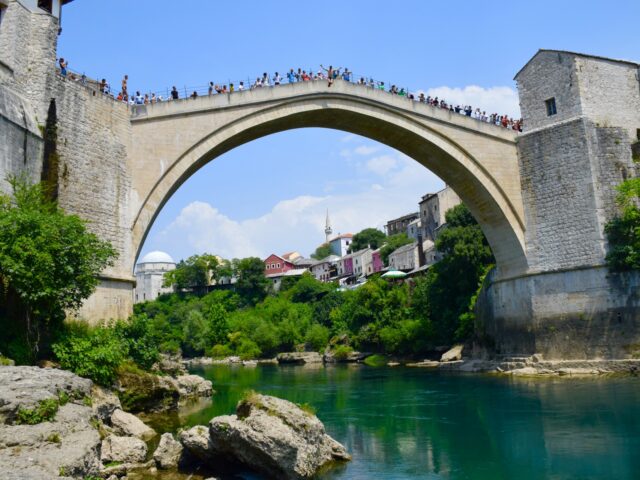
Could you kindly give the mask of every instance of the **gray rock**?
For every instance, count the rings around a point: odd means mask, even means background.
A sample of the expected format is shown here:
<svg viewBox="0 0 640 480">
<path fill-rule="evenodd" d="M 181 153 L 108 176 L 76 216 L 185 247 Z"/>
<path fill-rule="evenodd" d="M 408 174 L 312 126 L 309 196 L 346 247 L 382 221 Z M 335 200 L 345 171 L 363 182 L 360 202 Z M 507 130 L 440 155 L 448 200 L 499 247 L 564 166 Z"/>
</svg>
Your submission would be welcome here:
<svg viewBox="0 0 640 480">
<path fill-rule="evenodd" d="M 98 432 L 92 424 L 93 416 L 91 407 L 70 403 L 59 408 L 54 420 L 33 425 L 0 425 L 0 478 L 5 479 L 14 478 L 18 479 L 57 478 L 61 471 L 68 477 L 83 477 L 98 474 L 100 467 L 99 457 L 100 437 Z"/>
<path fill-rule="evenodd" d="M 326 434 L 324 426 L 316 416 L 303 410 L 291 402 L 273 397 L 256 394 L 238 404 L 237 415 L 216 417 L 210 421 L 210 434 L 213 451 L 221 455 L 229 456 L 245 465 L 274 477 L 294 480 L 310 478 L 322 467 L 334 461 L 351 459 L 344 447 Z"/>
<path fill-rule="evenodd" d="M 162 469 L 168 469 L 177 467 L 183 451 L 183 447 L 181 443 L 174 439 L 173 435 L 170 433 L 166 433 L 161 436 L 159 445 L 154 453 L 153 457 L 158 467 Z"/>
<path fill-rule="evenodd" d="M 40 401 L 53 398 L 58 398 L 63 391 L 72 398 L 81 398 L 90 394 L 92 384 L 91 380 L 85 379 L 67 371 L 55 369 L 45 369 L 37 367 L 21 366 L 5 366 L 0 369 L 0 423 L 13 423 L 19 408 L 30 409 L 36 406 Z"/>
<path fill-rule="evenodd" d="M 443 354 L 440 361 L 443 362 L 448 362 L 452 361 L 461 360 L 462 358 L 463 345 L 459 344 L 460 345 L 456 345 Z"/>
<path fill-rule="evenodd" d="M 96 385 L 94 385 L 91 392 L 92 407 L 93 411 L 97 418 L 104 422 L 108 421 L 116 409 L 121 409 L 121 403 L 118 397 L 111 391 Z"/>
<path fill-rule="evenodd" d="M 211 396 L 213 392 L 212 382 L 197 375 L 182 375 L 175 378 L 178 385 L 178 389 L 180 393 L 181 399 L 199 397 Z"/>
<path fill-rule="evenodd" d="M 177 408 L 180 400 L 180 394 L 177 383 L 173 378 L 166 376 L 160 376 L 144 372 L 140 373 L 126 372 L 119 375 L 116 384 L 116 388 L 119 394 L 122 404 L 124 410 L 133 412 L 146 411 L 144 412 L 171 410 Z"/>
<path fill-rule="evenodd" d="M 186 430 L 180 432 L 178 438 L 184 449 L 197 458 L 201 460 L 211 460 L 214 452 L 208 428 L 202 425 L 198 425 Z"/>
<path fill-rule="evenodd" d="M 285 363 L 283 364 L 291 363 L 295 364 L 318 363 L 322 363 L 322 356 L 317 352 L 287 352 L 278 354 L 276 358 L 279 363 Z"/>
<path fill-rule="evenodd" d="M 117 435 L 124 436 L 134 436 L 143 440 L 147 440 L 154 437 L 156 434 L 155 430 L 145 424 L 137 417 L 120 409 L 116 409 L 113 413 L 110 419 L 113 430 Z"/>
<path fill-rule="evenodd" d="M 101 461 L 104 463 L 112 462 L 135 463 L 144 462 L 147 452 L 147 446 L 143 440 L 133 437 L 126 437 L 111 435 L 102 441 L 101 450 Z"/>
<path fill-rule="evenodd" d="M 161 353 L 159 360 L 153 367 L 154 370 L 163 373 L 173 376 L 183 375 L 187 373 L 187 371 L 183 363 L 182 358 L 180 354 L 171 354 Z"/>
</svg>

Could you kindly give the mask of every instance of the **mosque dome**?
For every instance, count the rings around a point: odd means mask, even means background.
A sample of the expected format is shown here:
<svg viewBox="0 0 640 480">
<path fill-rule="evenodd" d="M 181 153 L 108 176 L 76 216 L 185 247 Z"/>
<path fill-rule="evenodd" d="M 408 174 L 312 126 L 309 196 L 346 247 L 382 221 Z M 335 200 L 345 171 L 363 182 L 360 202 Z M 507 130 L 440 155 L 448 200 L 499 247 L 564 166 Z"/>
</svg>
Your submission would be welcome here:
<svg viewBox="0 0 640 480">
<path fill-rule="evenodd" d="M 152 251 L 144 256 L 139 262 L 139 264 L 150 263 L 168 263 L 175 264 L 175 263 L 171 256 L 164 252 L 160 251 Z"/>
</svg>

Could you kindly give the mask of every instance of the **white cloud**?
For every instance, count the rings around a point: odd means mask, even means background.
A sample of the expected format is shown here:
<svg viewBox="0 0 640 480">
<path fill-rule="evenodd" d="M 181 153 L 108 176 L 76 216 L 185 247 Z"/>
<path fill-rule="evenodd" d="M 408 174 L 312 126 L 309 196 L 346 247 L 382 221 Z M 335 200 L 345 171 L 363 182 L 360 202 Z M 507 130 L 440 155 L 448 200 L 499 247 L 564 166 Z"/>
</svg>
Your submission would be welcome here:
<svg viewBox="0 0 640 480">
<path fill-rule="evenodd" d="M 269 212 L 259 217 L 237 221 L 223 214 L 210 204 L 197 201 L 187 205 L 169 225 L 148 241 L 148 247 L 167 251 L 177 258 L 183 258 L 195 253 L 211 252 L 227 258 L 254 256 L 264 258 L 270 254 L 296 250 L 305 255 L 312 253 L 324 240 L 325 211 L 329 211 L 334 234 L 358 231 L 371 226 L 381 228 L 390 219 L 417 210 L 417 204 L 421 195 L 442 189 L 442 180 L 410 158 L 389 148 L 387 153 L 370 159 L 367 167 L 381 176 L 380 181 L 340 190 L 341 194 L 328 194 L 324 196 L 299 196 L 276 203 Z"/>
<path fill-rule="evenodd" d="M 353 152 L 359 155 L 367 156 L 379 151 L 380 147 L 379 146 L 371 145 L 360 145 L 353 150 Z"/>
<path fill-rule="evenodd" d="M 473 85 L 462 88 L 455 88 L 444 86 L 427 89 L 423 94 L 443 99 L 448 103 L 455 105 L 471 105 L 474 109 L 479 108 L 488 114 L 492 113 L 505 114 L 515 118 L 520 117 L 520 113 L 518 97 L 516 90 L 510 87 L 495 87 L 485 88 L 478 86 Z"/>
<path fill-rule="evenodd" d="M 396 168 L 398 162 L 395 156 L 389 155 L 382 155 L 370 159 L 366 164 L 367 168 L 378 175 L 383 176 L 390 172 L 392 170 Z"/>
</svg>

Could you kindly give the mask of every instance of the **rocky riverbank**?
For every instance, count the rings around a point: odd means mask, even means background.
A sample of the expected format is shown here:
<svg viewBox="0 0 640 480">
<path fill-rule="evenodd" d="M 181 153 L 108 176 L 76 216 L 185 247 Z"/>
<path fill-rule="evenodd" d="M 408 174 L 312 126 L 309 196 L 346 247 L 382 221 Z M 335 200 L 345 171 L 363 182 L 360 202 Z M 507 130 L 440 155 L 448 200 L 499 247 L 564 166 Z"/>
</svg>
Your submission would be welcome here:
<svg viewBox="0 0 640 480">
<path fill-rule="evenodd" d="M 24 480 L 106 478 L 116 479 L 135 469 L 164 468 L 170 463 L 163 454 L 169 440 L 163 439 L 154 457 L 150 459 L 146 442 L 156 436 L 156 432 L 134 415 L 125 411 L 118 395 L 70 372 L 53 368 L 2 366 L 0 370 L 0 466 L 1 478 L 9 480 Z M 211 395 L 211 382 L 193 375 L 182 375 L 175 378 L 166 377 L 164 385 L 171 385 L 177 393 L 177 402 L 203 395 Z"/>
<path fill-rule="evenodd" d="M 112 480 L 133 479 L 150 475 L 156 476 L 161 471 L 173 472 L 171 478 L 181 478 L 180 470 L 190 477 L 200 468 L 229 462 L 261 472 L 269 477 L 295 480 L 311 478 L 319 469 L 350 458 L 343 446 L 327 435 L 321 422 L 309 409 L 284 400 L 252 393 L 238 404 L 236 414 L 212 418 L 208 427 L 200 425 L 180 433 L 176 439 L 171 433 L 164 433 L 158 441 L 156 432 L 139 418 L 123 409 L 121 382 L 114 391 L 93 385 L 91 381 L 62 370 L 50 368 L 2 366 L 0 370 L 0 470 L 3 480 L 42 480 L 54 478 L 68 480 L 105 479 Z M 197 376 L 199 381 L 181 375 L 158 382 L 159 386 L 173 385 L 190 395 L 211 394 L 211 383 Z"/>
</svg>

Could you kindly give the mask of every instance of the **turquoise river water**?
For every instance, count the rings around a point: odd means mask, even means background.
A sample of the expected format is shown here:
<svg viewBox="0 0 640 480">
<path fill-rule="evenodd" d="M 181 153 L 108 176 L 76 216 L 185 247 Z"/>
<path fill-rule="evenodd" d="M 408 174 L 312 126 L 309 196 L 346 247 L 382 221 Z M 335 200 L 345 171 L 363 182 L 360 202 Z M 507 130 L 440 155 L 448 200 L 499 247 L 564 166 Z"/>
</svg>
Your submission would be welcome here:
<svg viewBox="0 0 640 480">
<path fill-rule="evenodd" d="M 445 374 L 418 368 L 376 368 L 354 365 L 329 367 L 284 367 L 272 366 L 244 367 L 212 366 L 192 371 L 212 381 L 217 392 L 212 402 L 155 423 L 155 428 L 172 431 L 180 427 L 206 423 L 215 415 L 232 413 L 240 395 L 248 389 L 314 406 L 328 433 L 346 446 L 354 460 L 324 474 L 321 479 L 452 479 L 493 480 L 508 479 L 527 480 L 640 479 L 640 379 L 633 377 L 570 379 L 525 379 L 473 374 Z M 223 479 L 260 479 L 255 475 L 241 472 Z"/>
</svg>

